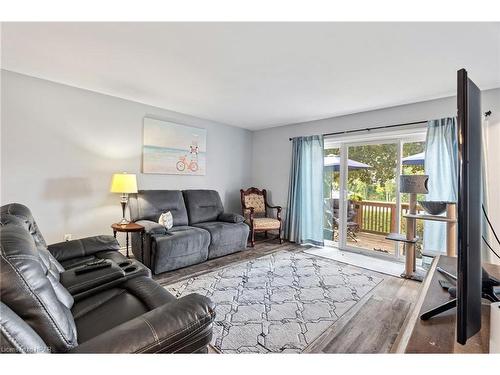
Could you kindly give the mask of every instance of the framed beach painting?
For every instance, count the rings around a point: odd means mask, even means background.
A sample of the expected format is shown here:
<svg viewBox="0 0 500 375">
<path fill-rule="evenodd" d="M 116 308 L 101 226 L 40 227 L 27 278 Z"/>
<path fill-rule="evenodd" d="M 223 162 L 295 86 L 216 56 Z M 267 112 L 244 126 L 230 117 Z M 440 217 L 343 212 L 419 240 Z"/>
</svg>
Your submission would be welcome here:
<svg viewBox="0 0 500 375">
<path fill-rule="evenodd" d="M 143 125 L 143 173 L 187 175 L 206 175 L 206 129 L 187 126 L 171 122 L 154 119 L 145 117 Z"/>
</svg>

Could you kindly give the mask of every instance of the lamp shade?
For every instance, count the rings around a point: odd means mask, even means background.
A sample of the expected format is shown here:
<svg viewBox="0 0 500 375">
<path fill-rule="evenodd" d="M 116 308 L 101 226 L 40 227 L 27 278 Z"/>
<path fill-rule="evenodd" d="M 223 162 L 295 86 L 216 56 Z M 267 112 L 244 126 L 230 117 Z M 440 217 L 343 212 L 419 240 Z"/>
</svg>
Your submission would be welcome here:
<svg viewBox="0 0 500 375">
<path fill-rule="evenodd" d="M 110 192 L 115 193 L 122 193 L 126 194 L 131 193 L 137 193 L 137 187 L 136 174 L 118 173 L 113 175 Z"/>
</svg>

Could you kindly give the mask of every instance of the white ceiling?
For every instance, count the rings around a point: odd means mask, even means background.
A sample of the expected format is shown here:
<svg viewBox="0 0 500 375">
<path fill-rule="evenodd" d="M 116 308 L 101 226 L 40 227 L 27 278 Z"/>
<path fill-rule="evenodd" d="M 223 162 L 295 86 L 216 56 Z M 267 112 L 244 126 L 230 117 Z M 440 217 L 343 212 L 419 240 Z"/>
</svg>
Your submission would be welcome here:
<svg viewBox="0 0 500 375">
<path fill-rule="evenodd" d="M 9 70 L 136 101 L 252 130 L 334 116 L 454 95 L 456 84 L 456 70 L 464 66 L 481 89 L 500 87 L 500 23 L 149 23 L 3 23 L 2 28 L 2 68 Z"/>
</svg>

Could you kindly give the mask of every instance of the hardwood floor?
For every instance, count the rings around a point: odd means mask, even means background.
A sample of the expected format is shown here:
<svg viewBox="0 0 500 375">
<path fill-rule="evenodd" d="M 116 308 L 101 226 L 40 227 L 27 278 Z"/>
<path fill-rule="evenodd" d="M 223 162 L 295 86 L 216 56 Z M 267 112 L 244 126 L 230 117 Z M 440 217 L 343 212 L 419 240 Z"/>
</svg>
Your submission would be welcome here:
<svg viewBox="0 0 500 375">
<path fill-rule="evenodd" d="M 409 312 L 417 300 L 421 284 L 415 281 L 384 275 L 384 280 L 364 297 L 310 345 L 305 349 L 304 353 L 389 353 L 399 332 L 404 325 Z M 281 245 L 275 240 L 257 241 L 255 248 L 208 261 L 204 263 L 158 275 L 153 278 L 161 284 L 165 285 L 236 263 L 270 254 L 279 251 L 288 251 L 301 252 L 304 248 L 295 244 L 286 242 Z M 216 351 L 210 350 L 214 354 Z"/>
<path fill-rule="evenodd" d="M 385 252 L 390 254 L 394 254 L 394 242 L 389 240 L 385 239 L 386 235 L 382 234 L 378 234 L 358 231 L 356 234 L 356 241 L 349 237 L 347 239 L 347 245 L 360 248 L 367 250 L 378 251 Z M 337 243 L 338 239 L 337 237 L 333 241 Z"/>
<path fill-rule="evenodd" d="M 389 353 L 400 331 L 403 327 L 408 314 L 416 301 L 420 290 L 420 283 L 390 276 L 386 276 L 385 280 L 379 284 L 376 288 L 365 296 L 350 310 L 331 326 L 304 351 L 307 353 Z"/>
</svg>

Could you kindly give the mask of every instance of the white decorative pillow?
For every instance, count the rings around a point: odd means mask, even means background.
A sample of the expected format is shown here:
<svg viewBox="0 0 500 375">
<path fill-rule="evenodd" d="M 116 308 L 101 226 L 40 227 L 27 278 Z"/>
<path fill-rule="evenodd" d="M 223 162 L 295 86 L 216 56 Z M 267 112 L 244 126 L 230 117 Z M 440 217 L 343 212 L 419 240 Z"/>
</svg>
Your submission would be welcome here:
<svg viewBox="0 0 500 375">
<path fill-rule="evenodd" d="M 172 228 L 173 224 L 173 217 L 171 212 L 169 211 L 162 213 L 159 218 L 158 223 L 162 225 L 168 230 Z"/>
</svg>

